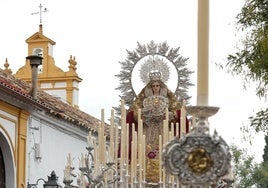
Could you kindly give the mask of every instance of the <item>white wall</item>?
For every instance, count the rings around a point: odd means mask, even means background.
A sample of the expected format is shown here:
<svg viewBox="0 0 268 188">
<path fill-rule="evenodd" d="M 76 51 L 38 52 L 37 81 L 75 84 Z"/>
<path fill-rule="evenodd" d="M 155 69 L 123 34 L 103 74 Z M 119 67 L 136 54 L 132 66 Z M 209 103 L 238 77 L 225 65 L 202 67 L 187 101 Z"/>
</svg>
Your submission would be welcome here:
<svg viewBox="0 0 268 188">
<path fill-rule="evenodd" d="M 27 180 L 31 183 L 35 183 L 38 178 L 43 178 L 47 181 L 47 176 L 54 170 L 57 176 L 59 176 L 59 182 L 63 187 L 63 171 L 65 167 L 67 160 L 68 152 L 74 158 L 73 163 L 75 168 L 74 173 L 78 174 L 79 161 L 78 159 L 81 155 L 81 153 L 86 153 L 86 147 L 87 143 L 86 138 L 87 132 L 82 133 L 84 135 L 84 139 L 80 138 L 74 134 L 81 134 L 81 131 L 78 127 L 72 126 L 68 124 L 63 124 L 55 119 L 53 124 L 49 122 L 32 117 L 29 122 L 28 139 L 28 157 L 27 172 L 28 176 Z M 41 159 L 35 159 L 35 151 L 34 144 L 40 144 Z M 76 185 L 76 179 L 73 183 L 73 185 Z"/>
</svg>

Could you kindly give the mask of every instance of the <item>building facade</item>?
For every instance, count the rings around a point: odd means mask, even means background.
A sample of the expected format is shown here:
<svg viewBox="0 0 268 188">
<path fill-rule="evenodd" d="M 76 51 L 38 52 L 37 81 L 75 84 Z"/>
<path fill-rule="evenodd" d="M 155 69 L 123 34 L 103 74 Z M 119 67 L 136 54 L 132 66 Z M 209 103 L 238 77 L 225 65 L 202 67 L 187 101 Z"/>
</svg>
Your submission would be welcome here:
<svg viewBox="0 0 268 188">
<path fill-rule="evenodd" d="M 66 158 L 71 152 L 74 165 L 78 167 L 80 154 L 85 153 L 85 149 L 87 145 L 87 136 L 90 130 L 96 136 L 97 130 L 100 120 L 80 110 L 79 111 L 78 100 L 79 82 L 83 81 L 76 73 L 76 60 L 71 56 L 69 62 L 69 69 L 66 73 L 56 66 L 53 56 L 52 47 L 56 43 L 42 34 L 42 25 L 39 25 L 39 31 L 27 39 L 28 49 L 28 56 L 35 55 L 42 56 L 43 60 L 42 66 L 38 67 L 37 92 L 36 98 L 30 92 L 33 86 L 32 81 L 32 70 L 29 60 L 13 75 L 9 67 L 8 61 L 6 60 L 4 69 L 0 69 L 0 173 L 0 187 L 14 188 L 18 187 L 22 188 L 27 187 L 27 183 L 34 183 L 40 178 L 45 179 L 54 170 L 59 178 L 59 183 L 63 184 L 64 170 L 66 162 Z"/>
</svg>

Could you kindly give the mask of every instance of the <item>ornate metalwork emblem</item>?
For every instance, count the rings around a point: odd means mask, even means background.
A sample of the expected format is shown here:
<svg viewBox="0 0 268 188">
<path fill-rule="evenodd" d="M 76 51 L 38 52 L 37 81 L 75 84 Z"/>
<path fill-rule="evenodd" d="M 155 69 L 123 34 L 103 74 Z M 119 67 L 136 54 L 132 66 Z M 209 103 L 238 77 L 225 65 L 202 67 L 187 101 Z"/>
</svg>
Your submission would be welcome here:
<svg viewBox="0 0 268 188">
<path fill-rule="evenodd" d="M 180 139 L 176 138 L 167 144 L 164 150 L 163 155 L 163 160 L 165 168 L 168 172 L 174 175 L 178 176 L 181 183 L 187 185 L 193 185 L 203 187 L 214 184 L 217 184 L 220 178 L 227 174 L 230 168 L 231 156 L 229 151 L 229 147 L 223 139 L 215 131 L 213 136 L 209 135 L 208 130 L 207 121 L 207 117 L 213 115 L 218 111 L 218 107 L 207 107 L 203 106 L 199 107 L 186 107 L 188 113 L 193 114 L 199 118 L 196 126 L 191 132 L 184 136 Z"/>
<path fill-rule="evenodd" d="M 211 159 L 210 154 L 205 150 L 207 149 L 201 148 L 195 148 L 197 149 L 193 149 L 188 156 L 187 161 L 188 165 L 192 170 L 193 172 L 197 174 L 201 174 L 209 170 L 213 163 L 213 161 Z"/>
</svg>

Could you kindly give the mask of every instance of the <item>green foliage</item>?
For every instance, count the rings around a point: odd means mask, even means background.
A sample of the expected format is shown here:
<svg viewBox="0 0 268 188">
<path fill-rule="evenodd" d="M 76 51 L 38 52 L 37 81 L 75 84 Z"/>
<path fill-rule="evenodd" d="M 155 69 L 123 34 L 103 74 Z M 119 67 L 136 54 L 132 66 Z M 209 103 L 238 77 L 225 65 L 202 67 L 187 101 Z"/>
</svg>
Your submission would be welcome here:
<svg viewBox="0 0 268 188">
<path fill-rule="evenodd" d="M 266 97 L 268 89 L 268 0 L 245 0 L 245 3 L 237 17 L 237 24 L 239 31 L 243 33 L 244 38 L 241 39 L 240 44 L 235 53 L 228 56 L 227 61 L 227 69 L 233 74 L 242 76 L 244 83 L 246 84 L 250 82 L 256 83 L 256 95 L 260 97 Z M 254 161 L 254 157 L 247 155 L 247 150 L 240 149 L 235 146 L 231 146 L 231 150 L 233 155 L 233 159 L 237 188 L 248 188 L 252 187 L 263 188 L 268 187 L 268 135 L 265 136 L 266 145 L 264 149 L 263 162 L 257 165 Z M 243 133 L 251 133 L 252 128 L 257 132 L 261 131 L 266 132 L 268 131 L 268 107 L 256 113 L 255 117 L 250 117 L 250 127 L 243 127 Z M 249 135 L 247 138 L 252 139 Z"/>
<path fill-rule="evenodd" d="M 265 144 L 263 158 L 263 162 L 268 163 L 268 134 L 266 134 L 265 137 Z"/>
<path fill-rule="evenodd" d="M 257 132 L 261 131 L 266 132 L 268 129 L 267 124 L 268 126 L 268 109 L 263 109 L 265 110 L 262 110 L 256 113 L 256 115 L 254 118 L 253 116 L 249 117 L 250 123 L 251 126 L 254 127 L 255 131 Z"/>
<path fill-rule="evenodd" d="M 268 0 L 246 0 L 245 4 L 241 11 L 241 13 L 237 15 L 237 24 L 242 31 L 246 33 L 245 38 L 242 40 L 240 48 L 235 54 L 227 56 L 228 61 L 227 65 L 229 69 L 233 74 L 237 74 L 242 75 L 245 81 L 246 82 L 250 80 L 258 83 L 257 90 L 257 95 L 264 96 L 267 91 L 268 79 Z"/>
<path fill-rule="evenodd" d="M 253 177 L 253 180 L 257 183 L 255 183 L 257 188 L 261 188 L 268 187 L 268 163 L 266 162 L 263 163 L 259 165 L 258 166 L 255 170 L 255 171 L 252 177 Z"/>
<path fill-rule="evenodd" d="M 233 166 L 235 174 L 236 188 L 249 188 L 253 187 L 260 188 L 268 187 L 268 162 L 264 162 L 260 164 L 257 164 L 254 160 L 254 156 L 250 155 L 247 154 L 247 150 L 245 149 L 239 149 L 237 146 L 231 145 L 231 149 L 233 160 Z"/>
<path fill-rule="evenodd" d="M 233 145 L 230 148 L 232 152 L 233 160 L 234 165 L 233 165 L 235 173 L 235 179 L 237 186 L 235 187 L 240 188 L 247 188 L 251 187 L 255 184 L 253 179 L 253 175 L 255 171 L 256 165 L 254 162 L 254 157 L 252 156 L 247 156 L 246 154 L 246 150 L 240 149 L 237 147 Z"/>
<path fill-rule="evenodd" d="M 267 0 L 246 0 L 245 3 L 245 4 L 242 9 L 240 14 L 238 14 L 237 19 L 238 19 L 238 23 L 242 25 L 245 29 L 247 27 L 256 26 L 262 24 L 267 24 L 268 20 L 268 14 L 267 9 L 268 11 L 268 4 Z"/>
<path fill-rule="evenodd" d="M 256 95 L 260 97 L 265 97 L 267 93 L 268 89 L 268 0 L 246 0 L 244 5 L 242 8 L 240 13 L 236 16 L 237 21 L 237 25 L 240 31 L 244 34 L 239 47 L 235 53 L 228 56 L 227 61 L 227 69 L 233 74 L 242 76 L 243 80 L 245 84 L 252 82 L 256 83 Z M 250 117 L 251 126 L 254 127 L 256 132 L 263 131 L 267 131 L 268 116 L 268 109 L 264 109 L 257 113 L 255 117 Z"/>
</svg>

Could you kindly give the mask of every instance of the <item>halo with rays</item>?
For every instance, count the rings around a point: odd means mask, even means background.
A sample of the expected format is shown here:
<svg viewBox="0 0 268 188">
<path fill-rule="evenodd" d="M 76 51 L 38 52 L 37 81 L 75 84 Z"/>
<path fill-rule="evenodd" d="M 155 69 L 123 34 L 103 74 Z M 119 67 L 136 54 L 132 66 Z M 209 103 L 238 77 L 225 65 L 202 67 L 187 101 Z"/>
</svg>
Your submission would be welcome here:
<svg viewBox="0 0 268 188">
<path fill-rule="evenodd" d="M 139 69 L 141 81 L 145 84 L 149 83 L 150 81 L 150 77 L 149 79 L 150 72 L 155 71 L 157 71 L 161 73 L 161 79 L 165 84 L 169 80 L 170 74 L 170 72 L 169 67 L 166 62 L 165 63 L 163 58 L 160 59 L 157 55 L 156 57 L 152 56 L 154 57 L 149 57 L 149 59 L 145 60 L 145 62 L 141 65 L 140 70 Z"/>
<path fill-rule="evenodd" d="M 193 85 L 190 80 L 190 74 L 194 73 L 186 67 L 188 58 L 181 57 L 179 53 L 179 48 L 172 48 L 168 46 L 167 42 L 160 43 L 158 44 L 151 40 L 147 45 L 143 45 L 137 42 L 137 48 L 132 51 L 127 50 L 127 56 L 126 60 L 118 62 L 121 64 L 121 69 L 120 73 L 114 76 L 118 77 L 120 82 L 118 87 L 116 89 L 121 91 L 122 95 L 119 97 L 124 100 L 126 105 L 129 107 L 133 102 L 137 94 L 135 92 L 132 81 L 133 81 L 132 77 L 133 71 L 138 62 L 144 61 L 144 63 L 140 69 L 140 77 L 143 83 L 148 83 L 148 74 L 151 70 L 149 69 L 154 69 L 158 70 L 161 69 L 160 71 L 162 75 L 161 80 L 165 83 L 169 78 L 169 66 L 166 64 L 170 63 L 175 67 L 176 71 L 176 77 L 178 81 L 174 94 L 180 99 L 184 99 L 186 100 L 190 98 L 187 92 L 189 87 Z M 120 112 L 120 107 L 114 109 Z"/>
</svg>

